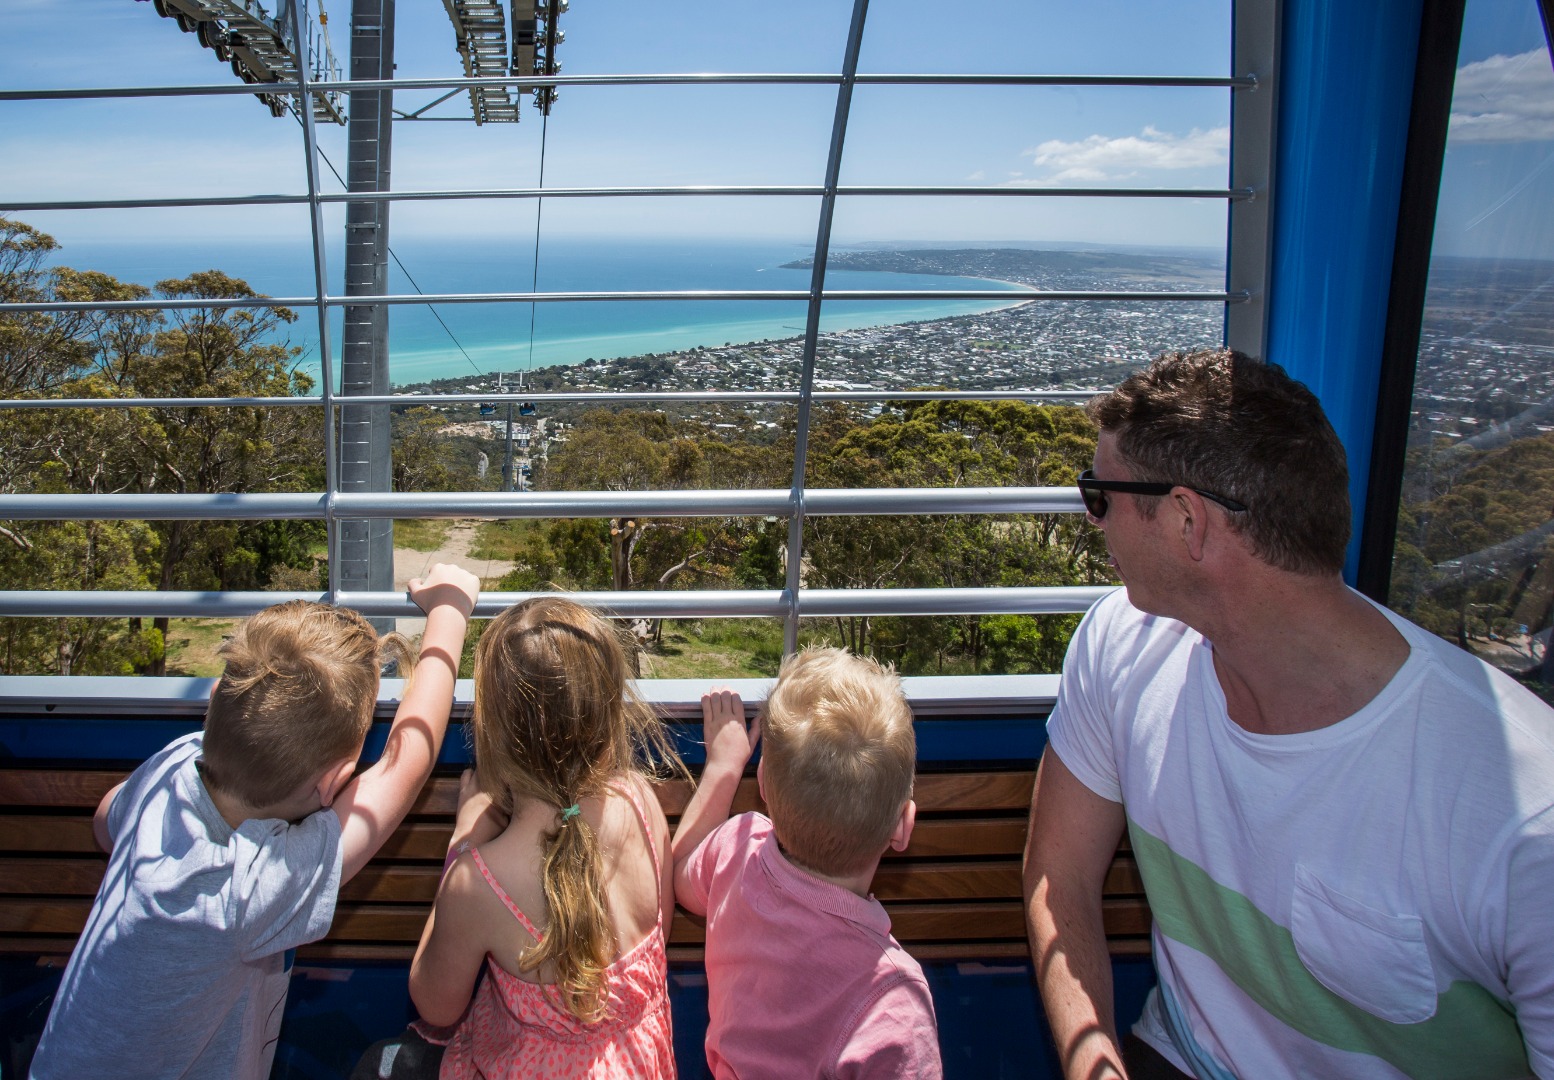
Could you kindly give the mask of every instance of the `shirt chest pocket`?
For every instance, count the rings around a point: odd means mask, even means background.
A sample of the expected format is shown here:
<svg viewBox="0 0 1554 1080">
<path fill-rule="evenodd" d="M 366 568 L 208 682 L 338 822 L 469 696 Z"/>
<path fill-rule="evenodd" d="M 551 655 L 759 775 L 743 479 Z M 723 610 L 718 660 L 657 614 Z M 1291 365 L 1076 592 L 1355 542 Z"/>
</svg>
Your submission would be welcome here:
<svg viewBox="0 0 1554 1080">
<path fill-rule="evenodd" d="M 1335 995 L 1375 1016 L 1396 1023 L 1417 1023 L 1432 1017 L 1437 1007 L 1437 989 L 1420 917 L 1410 914 L 1395 914 L 1375 909 L 1322 884 L 1307 868 L 1296 867 L 1290 927 L 1299 959 L 1313 977 Z"/>
</svg>

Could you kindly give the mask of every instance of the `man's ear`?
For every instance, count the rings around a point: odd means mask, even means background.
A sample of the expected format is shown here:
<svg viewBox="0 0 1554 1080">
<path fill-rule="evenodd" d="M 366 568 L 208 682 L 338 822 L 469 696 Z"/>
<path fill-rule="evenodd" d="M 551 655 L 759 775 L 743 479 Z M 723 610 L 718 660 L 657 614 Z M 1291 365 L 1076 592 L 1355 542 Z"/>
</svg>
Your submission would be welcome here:
<svg viewBox="0 0 1554 1080">
<path fill-rule="evenodd" d="M 1181 537 L 1188 554 L 1195 562 L 1203 560 L 1207 527 L 1209 517 L 1205 500 L 1195 492 L 1179 487 L 1172 495 L 1172 505 L 1180 520 Z"/>
<path fill-rule="evenodd" d="M 904 805 L 889 842 L 890 849 L 899 852 L 904 851 L 908 845 L 915 823 L 916 808 L 915 801 L 909 799 Z"/>
<path fill-rule="evenodd" d="M 325 769 L 318 781 L 317 792 L 321 808 L 328 808 L 348 783 L 353 779 L 358 763 L 356 757 L 342 760 Z"/>
</svg>

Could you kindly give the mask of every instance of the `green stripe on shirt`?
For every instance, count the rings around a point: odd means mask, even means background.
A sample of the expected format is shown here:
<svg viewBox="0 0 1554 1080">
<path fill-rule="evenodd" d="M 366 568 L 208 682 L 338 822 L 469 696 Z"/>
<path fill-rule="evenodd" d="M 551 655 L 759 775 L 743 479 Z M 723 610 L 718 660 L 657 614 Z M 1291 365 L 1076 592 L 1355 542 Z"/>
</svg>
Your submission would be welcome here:
<svg viewBox="0 0 1554 1080">
<path fill-rule="evenodd" d="M 1507 1080 L 1532 1074 L 1520 1030 L 1509 1007 L 1477 984 L 1456 980 L 1438 997 L 1434 1016 L 1408 1025 L 1382 1019 L 1352 1004 L 1323 986 L 1300 962 L 1290 930 L 1275 923 L 1242 894 L 1215 882 L 1206 872 L 1129 819 L 1129 835 L 1160 933 L 1209 957 L 1241 991 L 1279 1021 L 1315 1041 L 1341 1050 L 1377 1056 L 1411 1077 L 1471 1080 Z"/>
</svg>

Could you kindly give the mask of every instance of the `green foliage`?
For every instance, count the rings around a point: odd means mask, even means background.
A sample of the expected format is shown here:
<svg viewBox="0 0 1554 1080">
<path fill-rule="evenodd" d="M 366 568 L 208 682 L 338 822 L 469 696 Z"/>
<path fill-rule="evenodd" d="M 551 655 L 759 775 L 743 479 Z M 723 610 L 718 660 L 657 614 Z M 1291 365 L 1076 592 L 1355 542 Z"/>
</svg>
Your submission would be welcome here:
<svg viewBox="0 0 1554 1080">
<path fill-rule="evenodd" d="M 0 415 L 0 492 L 201 493 L 309 490 L 321 487 L 321 426 L 317 409 L 192 407 L 174 409 L 12 410 Z M 295 396 L 311 390 L 311 378 L 293 368 L 299 350 L 275 342 L 279 329 L 297 317 L 280 306 L 233 309 L 212 306 L 168 311 L 68 312 L 0 318 L 0 395 L 94 398 Z M 0 523 L 19 560 L 8 580 L 30 588 L 242 589 L 263 587 L 285 567 L 313 572 L 310 550 L 322 539 L 321 523 L 160 521 L 149 523 Z M 98 620 L 90 634 L 66 619 L 46 634 L 42 623 L 9 632 L 8 670 L 164 670 L 165 618 L 149 631 Z M 56 248 L 52 239 L 21 223 L 0 218 L 0 295 L 7 299 L 91 301 L 147 298 L 153 291 L 94 272 L 41 268 L 41 259 Z M 158 282 L 153 295 L 178 300 L 258 297 L 245 282 L 212 270 Z"/>
</svg>

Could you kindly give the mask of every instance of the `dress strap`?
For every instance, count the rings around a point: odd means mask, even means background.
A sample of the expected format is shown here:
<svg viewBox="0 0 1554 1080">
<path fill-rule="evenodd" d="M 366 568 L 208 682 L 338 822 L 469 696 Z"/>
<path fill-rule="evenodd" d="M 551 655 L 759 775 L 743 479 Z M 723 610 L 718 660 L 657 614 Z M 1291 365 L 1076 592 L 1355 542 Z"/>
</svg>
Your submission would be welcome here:
<svg viewBox="0 0 1554 1080">
<path fill-rule="evenodd" d="M 470 850 L 477 868 L 489 886 L 527 932 L 538 942 L 543 939 L 543 935 L 531 922 L 492 875 L 477 847 L 472 846 Z"/>
<path fill-rule="evenodd" d="M 660 857 L 649 819 L 636 788 L 631 778 L 627 776 L 610 784 L 628 799 L 634 809 L 650 855 L 654 872 L 655 888 L 660 890 L 661 876 Z"/>
</svg>

